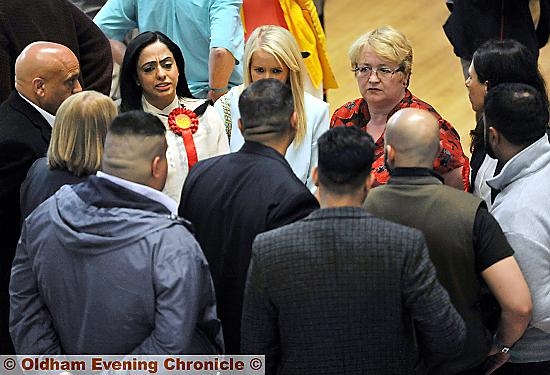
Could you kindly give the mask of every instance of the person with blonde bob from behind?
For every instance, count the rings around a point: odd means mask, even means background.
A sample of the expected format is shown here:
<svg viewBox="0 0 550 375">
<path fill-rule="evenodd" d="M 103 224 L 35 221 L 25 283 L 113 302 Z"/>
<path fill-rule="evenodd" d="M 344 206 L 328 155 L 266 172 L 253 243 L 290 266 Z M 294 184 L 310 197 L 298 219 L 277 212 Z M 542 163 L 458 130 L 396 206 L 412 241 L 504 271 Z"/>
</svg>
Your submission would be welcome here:
<svg viewBox="0 0 550 375">
<path fill-rule="evenodd" d="M 41 203 L 51 196 L 63 185 L 79 183 L 85 180 L 87 176 L 95 174 L 100 168 L 103 154 L 103 147 L 108 127 L 117 114 L 116 104 L 107 96 L 95 91 L 84 91 L 68 97 L 58 109 L 52 131 L 52 135 L 46 157 L 38 159 L 31 167 L 22 185 L 20 195 L 22 221 Z"/>
<path fill-rule="evenodd" d="M 266 25 L 257 28 L 250 36 L 245 46 L 243 61 L 244 65 L 244 84 L 233 88 L 216 102 L 215 106 L 224 120 L 230 143 L 230 148 L 232 152 L 238 151 L 244 143 L 244 139 L 238 128 L 238 121 L 240 117 L 238 106 L 238 100 L 242 91 L 252 83 L 258 80 L 268 78 L 275 78 L 287 84 L 291 87 L 297 119 L 296 137 L 286 152 L 285 156 L 297 177 L 312 191 L 316 189 L 311 179 L 312 172 L 317 164 L 317 139 L 328 129 L 329 123 L 328 104 L 304 91 L 304 75 L 306 71 L 302 55 L 296 41 L 290 32 L 282 27 L 271 25 Z"/>
</svg>

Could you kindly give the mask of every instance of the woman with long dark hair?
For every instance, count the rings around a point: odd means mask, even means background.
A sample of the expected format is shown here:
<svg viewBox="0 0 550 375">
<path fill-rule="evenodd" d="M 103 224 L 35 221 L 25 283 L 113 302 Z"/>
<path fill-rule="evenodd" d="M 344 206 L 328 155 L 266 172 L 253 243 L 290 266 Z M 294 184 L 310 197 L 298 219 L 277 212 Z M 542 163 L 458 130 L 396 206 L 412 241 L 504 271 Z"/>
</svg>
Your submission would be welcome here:
<svg viewBox="0 0 550 375">
<path fill-rule="evenodd" d="M 189 90 L 184 71 L 184 59 L 180 48 L 165 35 L 159 32 L 148 31 L 140 34 L 129 43 L 121 67 L 120 81 L 121 99 L 120 108 L 122 112 L 132 110 L 142 110 L 157 115 L 163 122 L 167 129 L 166 135 L 168 146 L 167 154 L 168 166 L 168 177 L 163 192 L 178 202 L 185 179 L 189 171 L 197 161 L 229 152 L 229 144 L 222 121 L 216 110 L 203 99 L 195 99 Z"/>
<path fill-rule="evenodd" d="M 531 85 L 541 93 L 548 105 L 548 97 L 545 82 L 539 70 L 536 57 L 530 50 L 518 41 L 510 39 L 503 40 L 492 40 L 484 43 L 475 51 L 469 70 L 469 76 L 465 83 L 469 92 L 469 98 L 473 109 L 480 117 L 475 129 L 470 132 L 472 140 L 471 147 L 471 178 L 470 191 L 485 200 L 487 204 L 491 206 L 491 188 L 484 182 L 494 175 L 497 161 L 486 153 L 491 151 L 486 148 L 484 140 L 484 123 L 482 114 L 484 109 L 484 98 L 488 90 L 501 83 L 521 83 Z"/>
</svg>

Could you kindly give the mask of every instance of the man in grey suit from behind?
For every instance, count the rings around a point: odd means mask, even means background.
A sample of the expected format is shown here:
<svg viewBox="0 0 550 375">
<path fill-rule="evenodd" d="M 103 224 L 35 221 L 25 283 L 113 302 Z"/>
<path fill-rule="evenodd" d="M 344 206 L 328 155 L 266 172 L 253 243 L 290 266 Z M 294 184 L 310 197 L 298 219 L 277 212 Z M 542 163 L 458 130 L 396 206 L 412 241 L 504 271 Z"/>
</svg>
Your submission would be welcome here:
<svg viewBox="0 0 550 375">
<path fill-rule="evenodd" d="M 317 186 L 321 208 L 300 221 L 259 235 L 255 238 L 245 294 L 241 333 L 241 350 L 245 353 L 266 354 L 266 374 L 420 374 L 423 354 L 452 355 L 462 349 L 465 336 L 465 325 L 450 302 L 448 294 L 437 281 L 434 267 L 429 259 L 423 235 L 417 230 L 388 222 L 365 212 L 361 207 L 373 180 L 370 174 L 374 145 L 371 136 L 354 127 L 338 127 L 328 131 L 318 141 L 319 161 L 313 177 Z"/>
</svg>

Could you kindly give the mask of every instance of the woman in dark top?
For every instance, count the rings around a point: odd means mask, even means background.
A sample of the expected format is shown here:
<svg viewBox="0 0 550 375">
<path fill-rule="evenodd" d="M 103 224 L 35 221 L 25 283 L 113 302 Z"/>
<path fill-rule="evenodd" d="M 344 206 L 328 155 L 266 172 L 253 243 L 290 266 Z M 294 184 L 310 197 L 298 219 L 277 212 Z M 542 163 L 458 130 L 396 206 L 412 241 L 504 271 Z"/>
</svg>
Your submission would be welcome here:
<svg viewBox="0 0 550 375">
<path fill-rule="evenodd" d="M 85 91 L 73 95 L 66 99 L 58 109 L 52 131 L 52 135 L 46 157 L 39 159 L 32 165 L 22 186 L 20 193 L 21 215 L 23 220 L 39 205 L 51 196 L 63 185 L 79 183 L 89 175 L 94 174 L 100 169 L 103 150 L 103 145 L 109 124 L 117 114 L 117 107 L 109 97 L 94 91 Z"/>
</svg>

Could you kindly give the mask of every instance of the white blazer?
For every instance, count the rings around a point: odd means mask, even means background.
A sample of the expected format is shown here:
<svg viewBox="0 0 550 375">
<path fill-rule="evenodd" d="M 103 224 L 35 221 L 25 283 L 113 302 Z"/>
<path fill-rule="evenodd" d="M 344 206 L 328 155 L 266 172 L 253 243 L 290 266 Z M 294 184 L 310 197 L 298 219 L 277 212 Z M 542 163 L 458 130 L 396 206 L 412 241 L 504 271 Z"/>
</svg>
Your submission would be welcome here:
<svg viewBox="0 0 550 375">
<path fill-rule="evenodd" d="M 312 171 L 317 165 L 318 158 L 317 141 L 322 134 L 329 129 L 329 105 L 325 102 L 305 92 L 304 95 L 304 100 L 307 128 L 306 135 L 302 143 L 298 146 L 293 142 L 287 150 L 285 157 L 296 175 L 314 193 L 316 189 L 311 178 Z M 243 137 L 238 127 L 238 120 L 240 116 L 238 105 L 238 100 L 241 93 L 244 89 L 243 84 L 232 89 L 216 101 L 214 106 L 226 124 L 230 118 L 231 124 L 231 129 L 230 148 L 231 152 L 238 151 L 244 143 Z"/>
</svg>

